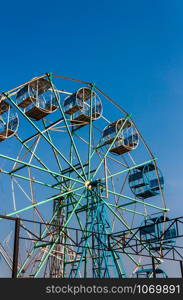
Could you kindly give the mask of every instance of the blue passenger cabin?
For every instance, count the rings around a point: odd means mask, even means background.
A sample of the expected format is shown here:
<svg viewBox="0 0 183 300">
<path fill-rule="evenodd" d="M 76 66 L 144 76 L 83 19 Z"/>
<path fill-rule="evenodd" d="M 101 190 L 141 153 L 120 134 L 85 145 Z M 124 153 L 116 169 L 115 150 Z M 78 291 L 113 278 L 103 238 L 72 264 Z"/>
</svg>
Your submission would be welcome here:
<svg viewBox="0 0 183 300">
<path fill-rule="evenodd" d="M 69 114 L 71 117 L 70 121 L 76 125 L 78 124 L 78 125 L 82 126 L 89 123 L 90 119 L 90 115 L 92 112 L 92 120 L 95 120 L 99 118 L 102 114 L 102 104 L 100 99 L 96 93 L 90 88 L 86 87 L 84 87 L 79 89 L 79 90 L 65 98 L 63 106 L 64 106 L 64 110 L 65 114 Z M 91 104 L 92 102 L 92 106 L 91 108 Z"/>
<path fill-rule="evenodd" d="M 16 96 L 17 104 L 20 107 L 24 109 L 24 113 L 29 117 L 34 120 L 39 120 L 43 118 L 47 115 L 53 112 L 58 108 L 57 99 L 59 100 L 59 96 L 57 92 L 52 90 L 52 88 L 51 84 L 48 80 L 44 78 L 39 78 L 41 79 L 34 80 L 30 82 L 30 83 L 26 85 L 18 91 Z"/>
<path fill-rule="evenodd" d="M 138 270 L 134 273 L 134 277 L 137 278 L 153 278 L 153 269 L 151 268 L 148 269 L 142 268 Z M 156 268 L 155 270 L 155 274 L 156 278 L 168 278 L 167 274 L 161 269 L 160 268 Z"/>
<path fill-rule="evenodd" d="M 71 115 L 77 111 L 83 108 L 83 104 L 82 100 L 76 97 L 76 93 L 73 94 L 67 97 L 64 101 L 64 110 L 65 114 L 69 114 Z"/>
<path fill-rule="evenodd" d="M 103 133 L 102 139 L 104 145 L 108 145 L 109 148 L 112 143 L 114 144 L 112 146 L 109 152 L 119 155 L 123 154 L 129 151 L 133 150 L 138 146 L 139 138 L 138 134 L 136 130 L 130 121 L 126 121 L 125 119 L 121 119 L 111 123 L 106 127 L 104 128 Z"/>
<path fill-rule="evenodd" d="M 0 105 L 0 142 L 1 142 L 14 135 L 16 132 L 18 128 L 18 116 L 13 110 L 9 103 L 4 100 L 1 100 Z"/>
<path fill-rule="evenodd" d="M 160 170 L 156 168 L 154 164 L 152 163 L 148 163 L 148 164 L 135 168 L 130 171 L 128 179 L 131 190 L 136 197 L 140 199 L 145 199 L 159 194 L 161 189 L 163 190 L 164 184 L 164 180 Z"/>
<path fill-rule="evenodd" d="M 140 239 L 141 243 L 146 244 L 150 250 L 154 250 L 155 251 L 169 249 L 174 245 L 176 241 L 177 231 L 175 225 L 170 220 L 167 216 L 166 219 L 163 215 L 152 218 L 149 218 L 145 220 L 139 230 L 140 230 Z"/>
</svg>

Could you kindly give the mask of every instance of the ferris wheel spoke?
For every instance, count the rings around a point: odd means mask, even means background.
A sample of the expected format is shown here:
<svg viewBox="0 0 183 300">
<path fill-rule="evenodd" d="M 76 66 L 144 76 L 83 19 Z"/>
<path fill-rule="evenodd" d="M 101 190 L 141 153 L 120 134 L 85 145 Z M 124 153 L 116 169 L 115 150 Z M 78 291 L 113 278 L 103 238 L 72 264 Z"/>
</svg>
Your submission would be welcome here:
<svg viewBox="0 0 183 300">
<path fill-rule="evenodd" d="M 25 196 L 27 200 L 28 199 L 32 204 L 32 199 L 23 188 L 14 177 L 11 178 L 12 186 L 12 191 L 13 205 L 14 211 L 17 211 L 16 204 L 15 191 L 14 186 L 14 182 L 16 185 Z"/>
<path fill-rule="evenodd" d="M 149 160 L 140 164 L 130 167 L 127 168 L 123 170 L 113 174 L 107 177 L 109 178 L 119 175 L 120 175 L 124 173 L 129 172 L 129 171 L 137 168 L 141 166 L 146 165 L 151 162 L 153 162 L 158 158 L 154 158 L 154 159 Z"/>
<path fill-rule="evenodd" d="M 46 132 L 51 130 L 57 125 L 58 125 L 63 122 L 63 118 L 59 118 L 57 121 L 53 122 L 47 126 L 45 126 L 44 130 L 41 130 L 41 133 L 46 133 Z M 41 134 L 40 133 L 39 131 L 34 134 L 28 137 L 22 141 L 23 145 L 25 142 L 25 144 L 29 142 Z"/>
<path fill-rule="evenodd" d="M 141 212 L 140 212 L 130 209 L 120 206 L 105 202 L 108 204 L 108 205 L 117 209 L 117 211 L 122 210 L 123 211 L 127 211 L 128 212 L 137 214 L 142 216 L 147 217 L 148 215 Z"/>
<path fill-rule="evenodd" d="M 57 151 L 52 147 L 51 147 L 53 152 L 58 165 L 59 170 L 61 173 L 63 169 L 62 168 L 61 163 L 58 157 Z M 49 131 L 46 131 L 47 136 L 49 139 L 52 144 L 53 142 L 51 135 Z M 46 125 L 45 120 L 42 120 L 44 127 L 45 129 L 46 127 Z"/>
<path fill-rule="evenodd" d="M 29 177 L 21 176 L 23 175 L 13 174 L 15 173 L 11 174 L 10 173 L 9 171 L 2 170 L 1 168 L 0 173 L 2 173 L 8 175 L 12 177 L 14 177 L 22 179 L 28 181 L 30 181 L 30 178 Z M 46 187 L 51 187 L 49 188 L 55 189 L 60 191 L 60 188 L 59 188 L 55 186 L 44 182 L 38 181 L 34 178 L 31 179 L 34 183 L 41 185 L 42 185 Z"/>
<path fill-rule="evenodd" d="M 12 216 L 17 214 L 21 212 L 23 212 L 27 210 L 31 209 L 37 206 L 39 206 L 43 204 L 47 203 L 54 200 L 55 199 L 59 198 L 61 196 L 65 196 L 71 193 L 72 192 L 73 192 L 83 189 L 83 185 L 82 187 L 75 188 L 74 190 L 70 191 L 70 190 L 68 191 L 53 197 L 47 199 L 36 203 L 26 207 L 22 209 L 20 209 L 16 211 L 10 213 L 5 216 Z M 1 217 L 0 220 L 2 219 Z"/>
<path fill-rule="evenodd" d="M 49 170 L 49 169 L 46 165 L 38 156 L 35 152 L 35 151 L 33 152 L 30 147 L 27 146 L 25 142 L 24 144 L 23 141 L 17 134 L 15 135 L 16 137 L 19 141 L 32 155 L 32 157 L 34 157 L 45 169 Z M 57 175 L 56 177 L 53 173 L 52 175 L 57 181 Z M 40 135 L 39 134 L 38 139 L 40 139 Z M 14 169 L 13 171 L 15 171 Z"/>
<path fill-rule="evenodd" d="M 60 173 L 62 173 L 63 169 L 61 165 L 61 163 L 59 159 L 57 151 L 52 147 L 51 148 L 52 150 L 58 166 L 58 170 L 59 168 Z M 48 132 L 50 131 L 46 131 L 47 136 L 51 143 L 53 144 L 52 137 L 51 139 L 51 134 Z M 61 184 L 57 177 L 56 175 L 55 178 L 59 184 L 60 185 L 62 186 L 62 182 Z M 64 178 L 63 183 L 63 184 L 67 186 L 67 182 Z M 46 129 L 46 125 L 44 119 L 43 122 L 44 126 Z"/>
<path fill-rule="evenodd" d="M 90 100 L 90 104 L 89 111 L 90 109 L 89 125 L 89 137 L 88 141 L 89 139 L 88 146 L 88 173 L 87 180 L 90 180 L 91 161 L 92 147 L 92 142 L 93 126 L 92 128 L 93 124 L 93 116 L 92 112 L 93 106 L 93 85 L 91 85 L 91 91 Z"/>
<path fill-rule="evenodd" d="M 48 173 L 52 175 L 58 176 L 62 176 L 63 178 L 67 179 L 80 183 L 80 184 L 83 183 L 83 182 L 75 178 L 69 177 L 65 175 L 59 173 L 48 169 L 45 169 L 36 165 L 25 162 L 8 156 L 0 154 L 0 157 L 7 159 L 11 161 L 14 161 L 20 164 L 21 164 L 26 167 L 26 166 L 29 167 L 34 168 L 41 171 Z M 8 174 L 12 175 L 13 174 L 11 170 Z M 23 168 L 21 167 L 23 166 L 19 167 L 19 168 Z"/>
<path fill-rule="evenodd" d="M 71 141 L 73 147 L 76 154 L 82 170 L 84 175 L 85 175 L 85 174 L 82 162 L 77 148 L 73 137 L 71 131 L 69 127 L 68 122 L 65 116 L 64 109 L 63 111 L 62 105 L 61 105 L 56 93 L 55 92 L 52 81 L 49 75 L 48 77 L 50 82 L 54 93 L 55 93 L 55 98 L 56 96 L 58 106 L 61 113 L 63 117 L 66 128 Z M 86 180 L 86 177 L 85 178 Z"/>
<path fill-rule="evenodd" d="M 29 152 L 32 152 L 32 155 L 33 155 L 34 152 L 31 149 L 35 146 L 36 146 L 38 140 L 37 138 L 35 142 L 34 140 L 34 143 L 28 148 L 31 150 L 26 152 L 21 156 L 22 151 L 24 147 L 24 145 L 22 145 L 21 149 L 15 159 L 16 159 L 14 163 L 11 171 L 12 174 L 19 170 L 23 169 L 24 167 L 25 169 L 25 166 L 17 167 L 19 163 L 16 160 L 22 159 L 20 160 L 23 161 L 27 157 Z M 29 159 L 29 164 L 31 161 L 31 159 Z M 32 157 L 34 156 L 30 156 Z"/>
<path fill-rule="evenodd" d="M 127 173 L 124 179 L 124 181 L 120 190 L 120 194 L 123 194 L 123 191 L 127 182 L 128 176 L 128 175 Z M 116 203 L 118 206 L 118 204 L 120 200 L 120 196 L 119 195 Z"/>
<path fill-rule="evenodd" d="M 125 195 L 121 195 L 120 193 L 113 192 L 115 191 L 108 190 L 108 194 L 109 193 L 119 196 L 121 198 L 123 198 L 131 200 L 131 202 L 129 202 L 119 205 L 122 207 L 134 204 L 135 203 L 139 203 L 146 206 L 154 208 L 160 211 L 165 211 L 166 213 L 167 209 L 166 208 L 157 206 L 144 201 L 139 200 L 135 198 L 130 197 Z"/>
<path fill-rule="evenodd" d="M 31 195 L 30 202 L 31 200 L 32 204 L 36 204 L 37 202 L 35 198 L 35 192 L 33 187 L 33 183 L 32 179 L 31 170 L 29 167 L 28 170 L 30 181 L 29 180 L 30 190 Z M 34 207 L 33 210 L 33 220 L 36 221 L 36 216 L 38 216 L 40 220 L 44 223 L 45 223 L 45 221 L 38 208 L 36 207 Z M 34 229 L 35 234 L 36 232 L 36 224 L 35 222 Z"/>
<path fill-rule="evenodd" d="M 130 167 L 128 165 L 123 163 L 120 161 L 116 159 L 115 159 L 109 155 L 107 155 L 107 159 L 109 159 L 124 167 L 126 168 Z"/>
</svg>

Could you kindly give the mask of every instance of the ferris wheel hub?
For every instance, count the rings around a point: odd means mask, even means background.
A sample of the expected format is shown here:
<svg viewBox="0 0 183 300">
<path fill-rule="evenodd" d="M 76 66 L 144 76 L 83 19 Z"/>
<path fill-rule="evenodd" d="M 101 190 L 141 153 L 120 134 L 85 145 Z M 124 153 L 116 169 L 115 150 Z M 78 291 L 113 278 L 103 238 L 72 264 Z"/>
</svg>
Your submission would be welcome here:
<svg viewBox="0 0 183 300">
<path fill-rule="evenodd" d="M 87 181 L 89 180 L 85 181 L 85 187 L 90 190 L 99 186 L 103 186 L 103 184 L 100 179 L 99 179 L 92 181 Z"/>
<path fill-rule="evenodd" d="M 91 189 L 91 185 L 89 180 L 87 180 L 87 182 L 86 180 L 84 184 L 87 189 Z"/>
</svg>

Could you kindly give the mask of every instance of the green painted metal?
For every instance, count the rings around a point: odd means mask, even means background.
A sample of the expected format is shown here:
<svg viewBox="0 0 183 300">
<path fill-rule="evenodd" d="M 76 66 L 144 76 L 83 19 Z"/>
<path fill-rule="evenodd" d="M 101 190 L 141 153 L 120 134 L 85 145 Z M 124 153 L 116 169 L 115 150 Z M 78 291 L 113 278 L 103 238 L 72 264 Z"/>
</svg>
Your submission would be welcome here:
<svg viewBox="0 0 183 300">
<path fill-rule="evenodd" d="M 168 209 L 157 206 L 144 201 L 139 200 L 135 198 L 134 198 L 124 195 L 121 194 L 110 190 L 108 190 L 108 192 L 117 196 L 124 198 L 129 199 L 133 201 L 133 203 L 132 202 L 128 204 L 127 203 L 123 204 L 126 205 L 124 206 L 133 204 L 134 202 L 142 204 L 145 206 L 147 206 L 157 209 L 161 211 L 167 211 Z M 119 207 L 123 207 L 123 205 L 119 205 L 121 206 Z"/>
<path fill-rule="evenodd" d="M 68 133 L 72 143 L 72 145 L 74 149 L 77 156 L 79 162 L 83 171 L 84 175 L 85 175 L 85 174 L 82 162 L 77 148 L 73 137 L 70 130 L 68 123 L 63 110 L 62 105 L 61 105 L 56 93 L 55 94 L 55 90 L 51 79 L 49 75 L 48 77 L 49 78 L 52 88 L 53 92 L 57 100 L 57 103 L 58 105 L 64 120 L 67 130 Z M 73 165 L 71 164 L 70 164 L 71 166 Z M 86 175 L 85 178 L 86 180 Z"/>
<path fill-rule="evenodd" d="M 138 215 L 140 215 L 145 217 L 149 216 L 147 214 L 139 212 L 138 211 L 125 208 L 124 207 L 120 205 L 116 205 L 109 203 L 107 204 L 117 209 L 121 209 L 121 210 L 129 212 L 134 213 Z"/>
<path fill-rule="evenodd" d="M 63 175 L 57 172 L 37 166 L 33 164 L 28 163 L 14 158 L 4 155 L 0 154 L 0 157 L 16 162 L 24 165 L 28 167 L 31 167 L 39 170 L 53 175 L 60 176 L 67 179 L 72 180 L 81 184 L 82 182 L 83 184 L 83 182 L 77 179 Z M 12 171 L 10 171 L 9 174 L 12 175 Z"/>
<path fill-rule="evenodd" d="M 92 264 L 92 277 L 95 278 L 104 278 L 104 277 L 108 278 L 112 277 L 111 271 L 118 272 L 116 276 L 122 277 L 126 275 L 119 273 L 119 268 L 117 268 L 115 263 L 114 258 L 111 254 L 106 247 L 107 247 L 107 240 L 108 238 L 106 230 L 107 221 L 107 217 L 105 213 L 104 207 L 101 201 L 100 197 L 98 197 L 91 192 L 89 190 L 86 196 L 87 198 L 87 205 L 91 204 L 91 209 L 86 210 L 86 221 L 84 229 L 82 239 L 83 239 L 82 248 L 84 245 L 84 249 L 80 255 L 81 247 L 79 245 L 76 255 L 75 259 L 72 264 L 69 276 L 70 278 L 74 278 L 78 277 L 79 269 L 80 271 L 81 264 L 84 260 L 85 265 L 84 268 L 84 276 L 86 277 L 88 276 L 88 268 L 87 253 L 89 252 L 86 246 L 87 245 L 92 243 L 93 246 L 90 245 L 91 250 Z M 92 233 L 96 234 L 93 237 Z"/>
<path fill-rule="evenodd" d="M 69 194 L 75 191 L 77 191 L 83 189 L 83 187 L 79 187 L 75 189 L 64 193 L 58 195 L 47 199 L 31 205 L 21 209 L 15 211 L 8 214 L 6 215 L 8 216 L 12 216 L 28 210 L 33 208 L 37 206 L 39 206 L 43 204 L 47 203 L 60 197 L 60 196 L 64 196 Z M 1 217 L 0 219 L 1 221 Z"/>
<path fill-rule="evenodd" d="M 121 274 L 124 273 L 125 273 L 123 269 L 123 264 L 120 265 L 120 263 L 116 261 L 115 260 L 115 264 L 119 265 L 118 266 L 117 268 L 119 269 Z M 82 223 L 80 219 L 79 220 L 78 215 L 76 215 L 78 222 L 80 226 L 80 228 L 83 232 L 84 237 L 85 237 L 84 230 L 84 225 L 82 225 Z M 131 259 L 133 263 L 135 263 L 136 266 L 138 266 L 138 264 L 133 257 L 124 250 L 125 254 Z M 90 247 L 89 248 L 89 254 L 92 255 L 92 251 Z M 111 253 L 113 256 L 116 256 L 116 253 L 112 253 L 114 252 L 112 250 Z M 106 228 L 106 234 L 109 234 L 108 230 Z M 72 198 L 75 199 L 75 198 L 72 194 Z M 89 245 L 87 240 L 87 246 Z M 73 204 L 77 203 L 78 202 L 74 202 Z M 78 193 L 73 193 L 76 194 Z M 102 202 L 102 199 L 101 200 Z"/>
<path fill-rule="evenodd" d="M 36 244 L 34 247 L 35 249 L 38 248 L 43 248 L 47 246 L 53 245 L 55 243 L 53 242 L 47 242 L 49 243 L 40 244 Z"/>
<path fill-rule="evenodd" d="M 147 161 L 140 164 L 138 164 L 134 166 L 127 168 L 126 169 L 115 173 L 108 176 L 106 177 L 109 179 L 115 176 L 120 175 L 134 169 L 147 164 L 148 163 L 152 162 L 153 161 L 157 160 L 157 158 L 153 158 L 153 159 Z M 102 179 L 104 179 L 103 177 Z"/>
<path fill-rule="evenodd" d="M 12 175 L 11 172 L 5 171 L 6 170 L 1 170 L 1 173 L 3 173 L 7 175 L 11 175 L 12 177 L 16 177 L 24 180 L 29 181 L 31 180 L 32 182 L 38 184 L 48 187 L 58 190 L 61 190 L 61 188 L 57 187 L 47 183 L 39 181 L 35 179 L 31 179 L 27 177 L 21 175 L 15 174 L 13 173 Z"/>
<path fill-rule="evenodd" d="M 83 226 L 82 222 L 77 213 L 76 214 L 76 218 L 78 222 L 79 226 L 79 227 L 83 232 L 83 237 L 86 237 L 84 229 L 84 224 Z M 88 240 L 87 239 L 86 247 L 87 245 L 90 256 L 92 256 L 92 249 L 90 248 Z M 78 203 L 77 202 L 76 199 L 72 194 L 71 198 L 76 202 L 71 202 L 71 203 L 74 208 L 74 204 Z M 71 263 L 78 262 L 79 262 L 79 260 L 77 261 L 76 259 L 71 262 L 65 261 L 64 264 L 66 264 L 66 265 Z M 86 256 L 83 260 L 85 263 L 85 278 L 87 274 L 86 265 Z"/>
</svg>

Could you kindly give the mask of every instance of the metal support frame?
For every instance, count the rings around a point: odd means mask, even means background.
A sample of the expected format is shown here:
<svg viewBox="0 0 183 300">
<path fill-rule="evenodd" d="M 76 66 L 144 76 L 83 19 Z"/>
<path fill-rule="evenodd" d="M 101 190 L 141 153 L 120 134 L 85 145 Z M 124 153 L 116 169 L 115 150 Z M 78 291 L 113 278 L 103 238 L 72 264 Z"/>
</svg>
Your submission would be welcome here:
<svg viewBox="0 0 183 300">
<path fill-rule="evenodd" d="M 63 240 L 58 238 L 63 231 L 63 226 L 54 222 L 50 223 L 47 223 L 24 219 L 9 217 L 1 215 L 0 214 L 0 218 L 16 222 L 15 223 L 14 236 L 13 263 L 12 261 L 12 278 L 16 278 L 18 275 L 18 268 L 19 246 L 20 240 L 31 240 L 36 242 L 35 248 L 43 248 L 49 245 L 51 246 L 51 248 L 55 245 L 75 247 L 75 249 L 83 249 L 83 253 L 86 251 L 102 252 L 103 254 L 98 256 L 105 258 L 104 256 L 108 257 L 111 253 L 113 258 L 121 253 L 125 253 L 125 251 L 129 245 L 124 245 L 125 240 L 124 237 L 126 231 L 114 234 L 116 239 L 118 236 L 118 247 L 114 244 L 114 240 L 111 235 L 106 232 L 100 232 L 98 225 L 96 224 L 97 228 L 97 232 L 93 227 L 88 230 L 88 228 L 83 229 L 79 228 L 65 227 L 65 239 L 63 244 Z M 177 257 L 167 257 L 166 252 L 161 258 L 172 261 L 178 261 L 180 265 L 180 271 L 183 278 L 183 247 L 173 246 L 171 252 L 176 251 Z M 154 256 L 147 252 L 142 252 L 146 249 L 142 249 L 139 251 L 133 252 L 132 255 L 144 256 L 151 258 L 153 274 L 153 277 L 156 278 L 156 263 L 159 261 L 160 255 L 154 252 Z M 178 231 L 179 233 L 176 238 L 183 237 L 183 233 L 180 234 L 183 228 L 183 217 L 173 219 L 170 221 L 175 222 L 178 227 Z M 30 224 L 36 223 L 40 228 L 38 231 L 40 235 L 36 235 L 30 230 L 26 227 L 25 223 Z M 73 265 L 77 261 L 79 267 L 79 262 L 81 262 L 83 258 L 81 256 L 74 260 Z M 122 272 L 119 268 L 118 264 L 116 268 L 119 272 L 118 277 L 123 277 Z M 95 267 L 97 264 L 94 260 L 93 264 L 94 270 L 95 274 Z M 51 242 L 49 239 L 50 234 L 54 237 Z M 72 232 L 72 238 L 66 233 L 68 232 Z M 91 238 L 92 243 L 88 244 L 88 238 Z M 45 225 L 49 229 L 45 233 Z M 24 235 L 27 232 L 29 232 L 29 236 Z M 105 239 L 105 243 L 101 242 Z M 136 245 L 136 249 L 139 247 Z M 106 252 L 105 256 L 103 252 Z M 130 252 L 128 250 L 128 255 Z M 64 262 L 67 264 L 69 262 Z M 132 246 L 135 248 L 135 245 Z M 182 253 L 178 252 L 182 251 Z M 115 264 L 115 258 L 114 261 Z"/>
<path fill-rule="evenodd" d="M 136 227 L 129 230 L 126 230 L 109 235 L 109 239 L 110 247 L 114 249 L 119 253 L 125 253 L 125 249 L 132 255 L 137 255 L 146 257 L 150 257 L 148 249 L 153 242 L 153 240 L 149 241 L 141 240 L 140 236 L 142 227 Z M 183 238 L 183 217 L 173 218 L 168 220 L 169 225 L 162 234 L 161 236 L 158 236 L 158 240 L 156 239 L 160 243 L 166 242 L 165 236 L 167 231 L 174 225 L 176 229 L 176 234 L 174 237 L 176 243 L 167 249 L 153 250 L 153 255 L 152 255 L 157 262 L 159 258 L 163 258 L 165 260 L 179 261 L 179 262 L 183 261 L 183 247 L 177 245 L 178 238 Z M 157 224 L 166 223 L 162 221 Z M 137 235 L 139 239 L 136 238 Z M 154 239 L 153 235 L 152 236 Z"/>
</svg>

